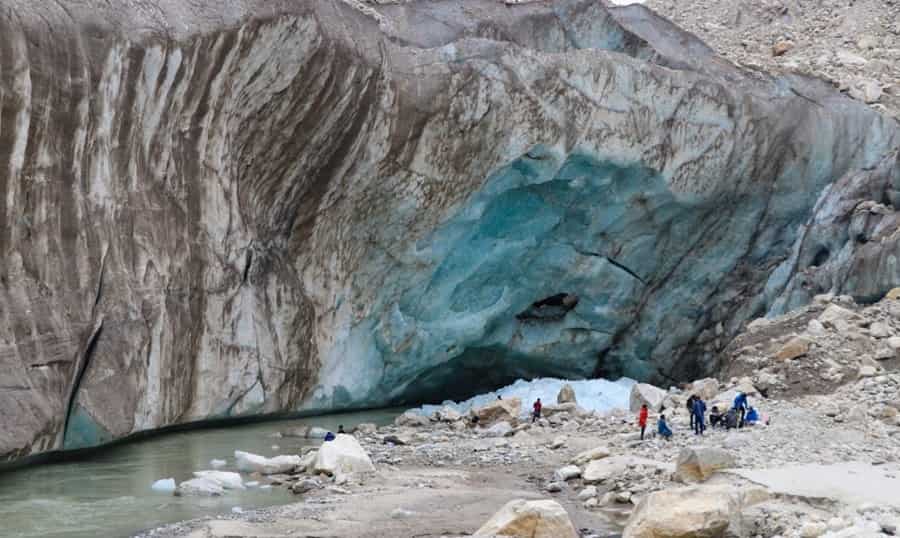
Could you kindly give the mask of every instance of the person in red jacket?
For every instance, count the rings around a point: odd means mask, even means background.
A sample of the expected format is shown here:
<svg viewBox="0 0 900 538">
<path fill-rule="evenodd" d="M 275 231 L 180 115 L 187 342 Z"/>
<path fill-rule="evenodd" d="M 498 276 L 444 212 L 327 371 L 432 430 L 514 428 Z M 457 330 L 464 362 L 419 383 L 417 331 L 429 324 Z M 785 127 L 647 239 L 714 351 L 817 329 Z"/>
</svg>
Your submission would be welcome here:
<svg viewBox="0 0 900 538">
<path fill-rule="evenodd" d="M 533 404 L 533 418 L 532 422 L 534 423 L 536 420 L 540 419 L 541 415 L 542 403 L 540 397 Z"/>
<path fill-rule="evenodd" d="M 644 440 L 645 431 L 648 419 L 648 408 L 646 404 L 643 404 L 640 410 L 638 419 L 638 423 L 640 427 L 641 431 L 641 440 Z"/>
</svg>

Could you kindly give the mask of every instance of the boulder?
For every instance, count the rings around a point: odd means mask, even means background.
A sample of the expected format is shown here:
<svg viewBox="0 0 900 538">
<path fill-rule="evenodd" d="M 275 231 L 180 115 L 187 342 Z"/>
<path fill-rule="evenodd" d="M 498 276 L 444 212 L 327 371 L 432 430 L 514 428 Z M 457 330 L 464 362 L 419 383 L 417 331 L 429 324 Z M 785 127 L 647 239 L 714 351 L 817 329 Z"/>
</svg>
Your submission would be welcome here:
<svg viewBox="0 0 900 538">
<path fill-rule="evenodd" d="M 775 359 L 781 361 L 789 360 L 804 356 L 808 353 L 812 342 L 810 339 L 800 336 L 798 336 L 791 339 L 781 347 L 775 355 Z"/>
<path fill-rule="evenodd" d="M 638 412 L 643 404 L 647 404 L 648 408 L 653 411 L 658 412 L 667 393 L 663 390 L 650 384 L 638 383 L 632 387 L 629 400 L 629 407 L 632 412 Z"/>
<path fill-rule="evenodd" d="M 560 390 L 557 396 L 557 404 L 572 403 L 577 403 L 575 392 L 572 386 L 567 383 Z"/>
<path fill-rule="evenodd" d="M 382 440 L 384 444 L 389 444 L 399 446 L 409 445 L 410 441 L 407 437 L 390 434 L 385 436 Z"/>
<path fill-rule="evenodd" d="M 374 435 L 377 431 L 377 426 L 372 423 L 362 423 L 355 426 L 352 431 L 359 434 L 364 435 Z"/>
<path fill-rule="evenodd" d="M 205 471 L 197 471 L 192 474 L 197 478 L 203 478 L 215 482 L 224 489 L 234 489 L 241 490 L 245 489 L 241 475 L 238 473 L 213 470 L 209 470 Z"/>
<path fill-rule="evenodd" d="M 713 398 L 719 391 L 720 385 L 717 379 L 710 378 L 706 378 L 692 382 L 688 391 L 688 393 L 697 395 L 706 400 Z"/>
<path fill-rule="evenodd" d="M 794 46 L 793 42 L 786 40 L 782 40 L 775 43 L 772 48 L 772 56 L 777 57 L 782 56 L 792 49 Z"/>
<path fill-rule="evenodd" d="M 359 443 L 353 436 L 339 433 L 333 441 L 323 443 L 319 449 L 313 468 L 315 472 L 332 475 L 369 472 L 373 472 L 375 468 L 368 455 Z"/>
<path fill-rule="evenodd" d="M 581 476 L 581 472 L 580 468 L 574 465 L 569 465 L 556 470 L 553 476 L 558 480 L 563 482 L 577 478 Z"/>
<path fill-rule="evenodd" d="M 622 538 L 715 538 L 729 536 L 745 536 L 747 531 L 741 513 L 743 508 L 768 499 L 768 493 L 760 488 L 748 488 L 737 490 L 729 486 L 695 486 L 683 488 L 668 489 L 652 493 L 643 498 L 634 510 L 627 523 Z"/>
<path fill-rule="evenodd" d="M 462 419 L 462 414 L 452 408 L 448 406 L 444 406 L 438 410 L 434 413 L 434 417 L 436 421 L 449 423 L 451 422 L 455 422 Z"/>
<path fill-rule="evenodd" d="M 558 436 L 552 440 L 551 445 L 550 443 L 550 448 L 554 450 L 560 449 L 566 445 L 567 439 L 565 436 Z"/>
<path fill-rule="evenodd" d="M 895 352 L 900 351 L 900 336 L 894 336 L 887 339 L 886 342 L 889 348 L 895 351 Z"/>
<path fill-rule="evenodd" d="M 608 447 L 604 446 L 600 446 L 580 453 L 571 461 L 574 465 L 584 465 L 594 460 L 606 458 L 610 456 L 610 451 Z"/>
<path fill-rule="evenodd" d="M 236 461 L 237 468 L 242 471 L 249 472 L 257 472 L 261 474 L 266 475 L 291 472 L 302 463 L 300 456 L 294 455 L 281 455 L 271 458 L 241 451 L 235 451 L 234 454 Z"/>
<path fill-rule="evenodd" d="M 886 323 L 880 322 L 875 322 L 870 325 L 869 330 L 870 335 L 875 338 L 886 338 L 891 336 L 892 332 L 890 327 Z"/>
<path fill-rule="evenodd" d="M 589 463 L 582 473 L 582 478 L 585 484 L 589 484 L 602 483 L 619 476 L 626 471 L 626 465 L 623 463 L 614 459 L 604 459 L 602 460 L 594 460 Z"/>
<path fill-rule="evenodd" d="M 874 103 L 880 100 L 883 94 L 883 90 L 882 86 L 877 80 L 861 78 L 854 81 L 850 87 L 848 93 L 853 98 L 868 104 Z"/>
<path fill-rule="evenodd" d="M 840 330 L 844 330 L 849 327 L 849 323 L 857 317 L 855 312 L 844 308 L 834 304 L 831 304 L 819 315 L 818 320 L 823 324 Z"/>
<path fill-rule="evenodd" d="M 395 425 L 407 427 L 426 427 L 430 425 L 430 421 L 429 418 L 412 411 L 406 411 L 394 420 Z"/>
<path fill-rule="evenodd" d="M 709 447 L 685 447 L 680 452 L 676 464 L 675 479 L 687 483 L 704 481 L 718 470 L 735 466 L 734 457 L 728 452 L 721 449 Z"/>
<path fill-rule="evenodd" d="M 577 404 L 572 402 L 555 405 L 546 405 L 542 407 L 542 417 L 548 418 L 555 415 L 563 414 L 580 415 L 581 411 Z"/>
<path fill-rule="evenodd" d="M 579 538 L 577 532 L 564 508 L 554 500 L 530 500 L 511 500 L 475 532 L 474 536 L 483 538 L 499 536 L 514 538 Z"/>
<path fill-rule="evenodd" d="M 479 434 L 484 437 L 504 437 L 512 435 L 514 432 L 513 428 L 509 422 L 502 421 L 480 430 Z"/>
<path fill-rule="evenodd" d="M 884 296 L 884 299 L 889 300 L 900 300 L 900 287 L 896 287 L 892 289 Z"/>
<path fill-rule="evenodd" d="M 151 486 L 151 490 L 158 492 L 173 493 L 176 489 L 176 484 L 174 478 L 168 478 L 164 479 L 155 480 Z"/>
<path fill-rule="evenodd" d="M 517 422 L 521 411 L 521 400 L 518 398 L 511 398 L 504 400 L 496 400 L 471 412 L 478 417 L 478 423 L 482 426 L 490 426 L 498 422 L 504 421 L 514 426 Z"/>
<path fill-rule="evenodd" d="M 175 496 L 220 496 L 224 494 L 224 488 L 217 483 L 207 478 L 194 478 L 180 483 L 174 493 Z"/>
<path fill-rule="evenodd" d="M 321 485 L 319 481 L 313 478 L 306 478 L 293 484 L 291 488 L 292 493 L 297 494 L 302 494 L 319 489 Z"/>
<path fill-rule="evenodd" d="M 597 497 L 598 493 L 596 486 L 590 485 L 582 489 L 578 494 L 578 499 L 583 501 L 592 498 Z"/>
</svg>

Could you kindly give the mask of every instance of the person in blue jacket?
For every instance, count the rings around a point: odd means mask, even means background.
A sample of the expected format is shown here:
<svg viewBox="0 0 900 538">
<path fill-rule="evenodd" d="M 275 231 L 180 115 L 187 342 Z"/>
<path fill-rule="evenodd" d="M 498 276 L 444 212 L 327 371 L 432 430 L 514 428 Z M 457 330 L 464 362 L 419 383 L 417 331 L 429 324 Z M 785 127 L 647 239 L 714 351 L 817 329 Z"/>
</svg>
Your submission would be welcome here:
<svg viewBox="0 0 900 538">
<path fill-rule="evenodd" d="M 749 408 L 749 404 L 747 396 L 744 392 L 739 392 L 735 398 L 733 408 L 740 414 L 739 423 L 739 428 L 743 427 L 745 423 L 745 417 L 746 413 Z"/>
<path fill-rule="evenodd" d="M 698 396 L 693 405 L 694 429 L 695 435 L 702 435 L 705 430 L 705 424 L 704 415 L 706 411 L 706 403 Z"/>
<path fill-rule="evenodd" d="M 660 415 L 658 422 L 658 434 L 667 440 L 670 439 L 673 434 L 671 430 L 667 425 L 665 415 Z"/>
<path fill-rule="evenodd" d="M 328 432 L 327 432 L 324 438 L 324 441 L 327 442 L 334 441 L 336 437 L 334 433 L 330 431 Z"/>
</svg>

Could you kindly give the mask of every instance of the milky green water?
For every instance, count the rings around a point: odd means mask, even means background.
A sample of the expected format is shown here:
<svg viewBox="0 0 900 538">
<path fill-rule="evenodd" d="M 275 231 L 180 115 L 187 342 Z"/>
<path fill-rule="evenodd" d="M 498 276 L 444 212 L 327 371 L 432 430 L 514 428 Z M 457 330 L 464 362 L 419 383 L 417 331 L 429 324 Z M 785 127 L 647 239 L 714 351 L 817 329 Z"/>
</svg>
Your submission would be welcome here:
<svg viewBox="0 0 900 538">
<path fill-rule="evenodd" d="M 235 506 L 247 509 L 290 503 L 296 498 L 283 487 L 274 487 L 268 489 L 253 488 L 242 491 L 230 491 L 218 498 L 180 497 L 152 491 L 150 487 L 156 479 L 172 477 L 178 482 L 191 478 L 193 471 L 211 469 L 210 459 L 227 459 L 228 465 L 221 470 L 234 470 L 233 450 L 242 450 L 268 456 L 297 453 L 303 448 L 318 441 L 286 437 L 276 438 L 272 434 L 300 425 L 317 425 L 334 431 L 340 423 L 348 429 L 357 423 L 372 422 L 380 425 L 389 423 L 399 410 L 372 411 L 173 433 L 100 451 L 81 461 L 38 465 L 0 474 L 0 536 L 20 538 L 100 538 L 129 536 L 140 531 L 168 523 L 229 511 Z"/>
</svg>

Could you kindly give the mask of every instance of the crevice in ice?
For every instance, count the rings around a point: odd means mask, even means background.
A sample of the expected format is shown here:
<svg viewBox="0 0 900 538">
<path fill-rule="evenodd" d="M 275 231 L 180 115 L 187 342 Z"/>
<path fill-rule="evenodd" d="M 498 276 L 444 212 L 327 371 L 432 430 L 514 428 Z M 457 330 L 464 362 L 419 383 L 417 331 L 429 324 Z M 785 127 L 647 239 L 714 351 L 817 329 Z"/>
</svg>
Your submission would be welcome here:
<svg viewBox="0 0 900 538">
<path fill-rule="evenodd" d="M 558 321 L 565 317 L 566 314 L 577 306 L 579 299 L 577 295 L 566 293 L 559 293 L 549 297 L 536 301 L 525 310 L 515 316 L 521 321 L 529 320 L 544 321 Z"/>
</svg>

